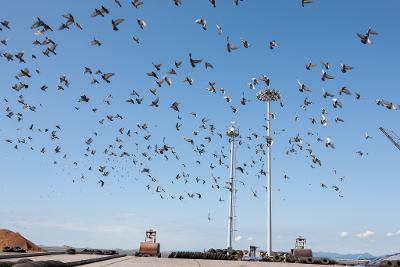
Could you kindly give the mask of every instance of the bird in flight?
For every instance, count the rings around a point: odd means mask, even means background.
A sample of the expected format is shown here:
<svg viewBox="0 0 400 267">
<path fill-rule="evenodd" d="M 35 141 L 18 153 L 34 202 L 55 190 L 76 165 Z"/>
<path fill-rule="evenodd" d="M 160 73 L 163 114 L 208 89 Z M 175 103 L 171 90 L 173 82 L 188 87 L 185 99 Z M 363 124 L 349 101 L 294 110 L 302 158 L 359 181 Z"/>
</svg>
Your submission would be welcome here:
<svg viewBox="0 0 400 267">
<path fill-rule="evenodd" d="M 359 38 L 361 42 L 361 43 L 366 44 L 372 44 L 372 40 L 370 38 L 371 35 L 378 35 L 378 32 L 374 31 L 370 26 L 365 34 L 357 33 L 357 35 Z"/>
</svg>

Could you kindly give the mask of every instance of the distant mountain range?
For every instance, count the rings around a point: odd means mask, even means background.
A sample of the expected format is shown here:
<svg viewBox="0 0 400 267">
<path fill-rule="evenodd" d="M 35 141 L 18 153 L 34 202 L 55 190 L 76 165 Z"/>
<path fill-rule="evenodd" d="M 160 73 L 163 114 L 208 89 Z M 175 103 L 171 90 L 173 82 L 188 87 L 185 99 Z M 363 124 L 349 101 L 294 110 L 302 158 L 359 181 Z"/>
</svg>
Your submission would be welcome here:
<svg viewBox="0 0 400 267">
<path fill-rule="evenodd" d="M 376 258 L 376 256 L 372 255 L 369 253 L 351 254 L 344 254 L 329 252 L 314 252 L 313 250 L 313 256 L 318 257 L 325 257 L 333 259 L 350 259 L 348 260 L 357 259 L 367 259 Z"/>
</svg>

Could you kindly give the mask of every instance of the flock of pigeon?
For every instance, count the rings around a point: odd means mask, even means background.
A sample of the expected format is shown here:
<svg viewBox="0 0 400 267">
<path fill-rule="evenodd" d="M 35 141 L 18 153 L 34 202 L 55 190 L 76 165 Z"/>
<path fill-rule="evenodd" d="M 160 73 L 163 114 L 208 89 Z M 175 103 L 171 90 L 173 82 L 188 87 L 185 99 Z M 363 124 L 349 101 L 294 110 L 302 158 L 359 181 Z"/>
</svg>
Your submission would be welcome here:
<svg viewBox="0 0 400 267">
<path fill-rule="evenodd" d="M 41 109 L 46 109 L 44 104 L 35 105 L 23 96 L 25 91 L 35 89 L 30 87 L 30 78 L 41 75 L 41 70 L 28 67 L 48 57 L 54 57 L 58 55 L 57 31 L 61 32 L 74 29 L 85 32 L 85 27 L 79 21 L 89 19 L 101 19 L 110 21 L 110 31 L 119 31 L 124 25 L 125 18 L 111 18 L 113 8 L 141 8 L 147 3 L 143 0 L 109 0 L 107 4 L 93 7 L 92 13 L 86 18 L 77 18 L 72 14 L 63 14 L 59 26 L 49 24 L 42 18 L 37 18 L 30 26 L 33 31 L 32 44 L 40 49 L 41 53 L 28 55 L 21 51 L 13 51 L 7 39 L 1 39 L 1 59 L 5 62 L 18 62 L 20 67 L 15 74 L 15 81 L 9 90 L 16 92 L 15 99 L 2 98 L 6 120 L 0 127 L 8 127 L 8 121 L 18 122 L 18 137 L 11 136 L 4 138 L 11 148 L 18 150 L 29 149 L 51 159 L 53 164 L 73 165 L 81 170 L 81 175 L 73 178 L 73 182 L 84 181 L 89 177 L 98 177 L 97 184 L 102 187 L 113 181 L 111 177 L 133 175 L 129 170 L 135 170 L 134 176 L 145 180 L 145 190 L 155 193 L 162 199 L 170 199 L 183 200 L 187 198 L 200 199 L 206 191 L 204 187 L 221 191 L 218 201 L 222 202 L 225 191 L 231 188 L 226 182 L 226 176 L 215 176 L 215 170 L 220 169 L 228 175 L 228 148 L 224 125 L 215 125 L 211 119 L 200 115 L 198 111 L 183 109 L 179 100 L 167 104 L 171 112 L 176 113 L 176 120 L 171 123 L 171 129 L 165 129 L 162 140 L 153 140 L 154 123 L 142 121 L 132 127 L 132 122 L 127 120 L 125 114 L 118 112 L 99 117 L 99 107 L 90 108 L 99 127 L 80 141 L 85 148 L 79 158 L 70 159 L 63 146 L 63 128 L 62 123 L 50 127 L 37 124 L 33 121 L 25 122 L 26 113 L 34 113 Z M 198 67 L 210 72 L 215 66 L 209 61 L 189 53 L 185 59 L 174 60 L 170 65 L 152 62 L 152 67 L 142 74 L 152 82 L 152 90 L 133 90 L 126 96 L 125 103 L 115 103 L 112 91 L 103 99 L 104 105 L 120 105 L 145 106 L 150 109 L 159 109 L 164 102 L 157 89 L 164 87 L 170 87 L 179 82 L 189 86 L 197 86 L 191 76 L 177 78 L 181 68 L 193 69 Z M 236 169 L 238 176 L 237 184 L 245 188 L 247 177 L 253 174 L 259 179 L 266 175 L 264 163 L 266 154 L 265 124 L 257 130 L 241 131 L 238 141 L 239 146 L 248 151 L 251 159 L 243 163 L 239 157 Z M 330 137 L 321 137 L 315 132 L 309 131 L 306 136 L 296 135 L 289 137 L 286 155 L 304 153 L 312 169 L 322 166 L 323 161 L 315 152 L 313 145 L 321 143 L 327 149 L 335 149 L 335 141 Z M 90 66 L 82 66 L 82 79 L 89 77 L 91 85 L 96 86 L 103 83 L 111 85 L 118 75 Z M 333 109 L 344 109 L 341 97 L 354 97 L 354 101 L 363 100 L 363 95 L 344 86 L 337 92 L 332 92 L 322 89 L 321 98 L 330 99 Z M 176 175 L 165 182 L 165 177 L 157 177 L 151 167 L 154 160 L 160 161 L 167 166 L 171 162 L 178 164 Z M 235 115 L 240 108 L 232 104 L 232 99 L 224 88 L 217 87 L 215 81 L 209 81 L 207 91 L 212 95 L 220 95 L 227 104 L 227 108 Z M 61 93 L 74 85 L 67 75 L 60 75 L 55 89 L 45 83 L 39 89 L 44 92 L 54 89 Z M 255 90 L 269 87 L 270 79 L 266 74 L 248 81 L 248 89 L 255 97 Z M 233 53 L 239 49 L 249 49 L 252 45 L 248 40 L 240 38 L 241 45 L 234 44 L 230 37 L 226 36 L 226 52 Z M 306 94 L 299 110 L 305 110 L 314 103 L 306 95 L 313 90 L 308 86 L 297 79 L 299 93 Z M 309 118 L 310 123 L 326 127 L 330 120 L 327 109 L 322 109 L 321 113 Z M 372 45 L 372 39 L 379 34 L 370 27 L 365 33 L 356 33 L 361 45 Z M 205 186 L 200 190 L 174 193 L 170 185 L 178 183 Z M 114 128 L 114 139 L 105 141 L 108 145 L 98 146 L 104 124 Z M 91 104 L 91 95 L 81 94 L 74 104 L 74 111 L 79 112 Z M 321 80 L 325 82 L 336 78 L 331 72 L 334 67 L 328 62 L 322 61 Z M 200 177 L 189 170 L 191 165 L 209 168 L 210 177 Z M 400 106 L 388 100 L 377 99 L 376 104 L 390 110 L 399 110 Z M 13 29 L 13 23 L 5 19 L 1 21 L 0 34 L 4 36 Z M 185 23 L 194 23 L 206 31 L 212 30 L 205 18 L 198 18 Z M 342 62 L 338 69 L 343 76 L 353 71 L 354 67 Z M 343 197 L 340 185 L 319 184 L 323 188 L 331 188 L 339 197 Z M 185 132 L 182 127 L 189 120 L 198 120 L 198 127 Z M 244 91 L 238 102 L 238 106 L 245 106 L 257 100 L 246 99 Z M 182 144 L 173 144 L 168 142 L 169 134 L 181 136 Z M 312 71 L 320 64 L 312 61 L 304 64 L 307 71 Z M 270 39 L 268 46 L 270 50 L 279 49 L 279 41 Z M 181 145 L 190 148 L 192 155 L 184 157 L 180 151 Z M 137 26 L 142 30 L 147 27 L 147 22 L 141 18 L 137 18 Z M 89 46 L 100 46 L 104 44 L 101 40 L 94 38 L 89 41 Z M 224 32 L 222 26 L 215 24 L 216 36 L 223 36 Z M 172 4 L 178 8 L 185 3 L 181 0 L 172 0 Z M 133 44 L 141 45 L 140 36 L 132 36 Z M 313 0 L 301 0 L 300 8 L 311 4 Z M 42 135 L 43 143 L 35 142 L 34 135 Z M 345 118 L 338 117 L 331 119 L 336 123 L 343 123 Z M 209 0 L 212 9 L 218 5 L 218 0 Z M 356 155 L 363 157 L 369 154 L 363 151 L 355 151 Z M 258 197 L 258 191 L 251 187 L 251 196 Z M 245 0 L 234 0 L 233 5 L 245 4 Z M 287 129 L 283 129 L 273 135 L 288 133 Z M 366 133 L 364 138 L 368 141 L 371 137 Z M 343 181 L 346 177 L 340 176 L 338 182 Z M 87 158 L 94 158 L 89 165 Z M 285 174 L 283 179 L 288 180 L 289 176 Z M 112 125 L 124 125 L 119 128 Z M 134 148 L 128 149 L 132 143 Z M 280 103 L 283 109 L 285 103 Z M 296 116 L 295 121 L 300 119 Z"/>
</svg>

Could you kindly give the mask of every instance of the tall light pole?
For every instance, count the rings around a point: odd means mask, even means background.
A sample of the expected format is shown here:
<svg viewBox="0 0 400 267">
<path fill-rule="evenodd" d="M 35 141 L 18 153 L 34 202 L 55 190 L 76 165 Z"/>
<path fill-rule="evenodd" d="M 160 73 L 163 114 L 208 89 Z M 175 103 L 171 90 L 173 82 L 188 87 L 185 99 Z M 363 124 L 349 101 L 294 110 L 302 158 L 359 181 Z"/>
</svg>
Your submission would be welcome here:
<svg viewBox="0 0 400 267">
<path fill-rule="evenodd" d="M 232 249 L 233 227 L 233 213 L 234 191 L 234 182 L 235 160 L 235 139 L 239 134 L 239 132 L 237 128 L 235 128 L 233 124 L 228 128 L 227 133 L 228 138 L 229 136 L 230 148 L 230 171 L 228 184 L 229 194 L 228 220 L 228 229 L 227 246 L 228 254 L 231 254 Z"/>
<path fill-rule="evenodd" d="M 267 139 L 266 137 L 267 145 L 267 189 L 268 193 L 267 200 L 267 243 L 267 247 L 268 255 L 271 256 L 272 254 L 272 192 L 271 187 L 272 183 L 271 178 L 271 152 L 272 138 L 270 134 L 270 120 L 271 116 L 270 107 L 270 101 L 274 102 L 280 100 L 281 96 L 279 91 L 272 89 L 265 89 L 257 92 L 257 99 L 261 101 L 267 102 L 267 115 L 266 113 L 267 121 Z"/>
</svg>

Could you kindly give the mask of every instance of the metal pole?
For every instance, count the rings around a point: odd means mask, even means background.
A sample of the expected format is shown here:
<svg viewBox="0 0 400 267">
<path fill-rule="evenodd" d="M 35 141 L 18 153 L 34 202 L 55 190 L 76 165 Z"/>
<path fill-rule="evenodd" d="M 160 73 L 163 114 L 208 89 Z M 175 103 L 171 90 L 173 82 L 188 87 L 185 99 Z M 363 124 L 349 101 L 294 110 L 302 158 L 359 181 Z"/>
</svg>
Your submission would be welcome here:
<svg viewBox="0 0 400 267">
<path fill-rule="evenodd" d="M 234 185 L 233 181 L 234 171 L 234 156 L 235 150 L 234 152 L 235 146 L 235 142 L 234 137 L 230 137 L 231 147 L 230 168 L 230 175 L 228 184 L 229 186 L 229 201 L 228 222 L 228 233 L 227 248 L 229 255 L 232 249 L 233 226 L 233 199 Z"/>
<path fill-rule="evenodd" d="M 267 236 L 267 244 L 268 242 L 267 250 L 270 257 L 272 253 L 272 189 L 271 166 L 271 147 L 272 143 L 270 121 L 271 117 L 270 106 L 270 101 L 277 101 L 281 99 L 280 91 L 276 90 L 267 88 L 258 92 L 256 96 L 258 100 L 267 102 L 267 112 L 266 116 L 267 124 L 267 179 Z"/>
<path fill-rule="evenodd" d="M 267 214 L 268 218 L 267 225 L 267 239 L 268 245 L 267 249 L 268 251 L 268 255 L 271 256 L 272 254 L 272 196 L 271 183 L 272 185 L 271 178 L 271 157 L 270 152 L 271 154 L 271 144 L 267 144 L 267 180 L 268 192 L 267 203 L 268 207 Z M 267 141 L 268 143 L 271 139 L 270 132 L 270 102 L 268 99 L 267 104 Z"/>
</svg>

